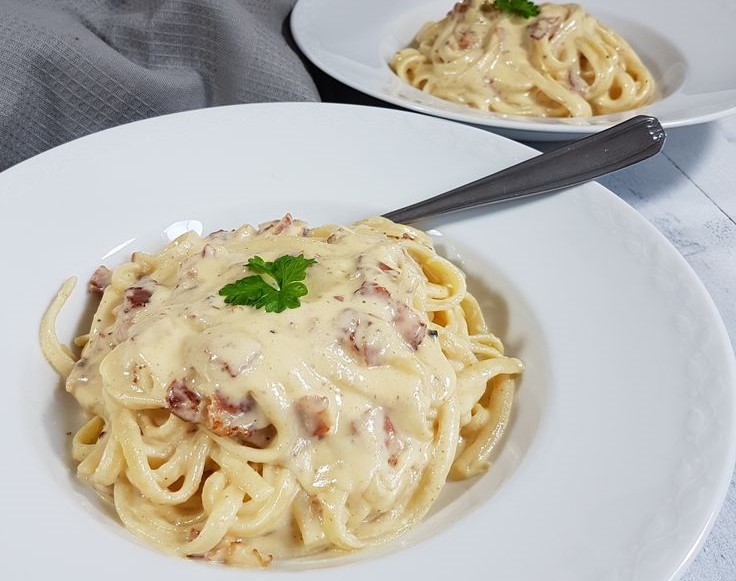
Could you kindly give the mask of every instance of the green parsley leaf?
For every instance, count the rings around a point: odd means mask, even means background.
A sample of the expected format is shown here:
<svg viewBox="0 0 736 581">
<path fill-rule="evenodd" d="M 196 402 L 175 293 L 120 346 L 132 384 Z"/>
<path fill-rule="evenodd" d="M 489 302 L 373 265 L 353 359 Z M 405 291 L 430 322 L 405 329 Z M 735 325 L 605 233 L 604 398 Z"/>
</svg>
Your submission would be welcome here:
<svg viewBox="0 0 736 581">
<path fill-rule="evenodd" d="M 520 16 L 524 18 L 530 18 L 538 15 L 540 10 L 538 6 L 529 0 L 494 0 L 490 6 L 498 10 Z"/>
<path fill-rule="evenodd" d="M 306 276 L 306 269 L 317 261 L 313 259 L 305 259 L 303 254 L 298 256 L 284 255 L 271 262 L 266 262 L 259 256 L 255 256 L 249 259 L 246 267 L 257 274 L 240 279 L 221 288 L 219 294 L 224 297 L 227 304 L 252 306 L 256 308 L 262 308 L 266 311 L 279 313 L 288 308 L 296 308 L 300 306 L 299 298 L 307 294 L 308 290 L 305 284 L 301 282 Z M 266 276 L 271 282 L 267 281 L 262 275 Z"/>
</svg>

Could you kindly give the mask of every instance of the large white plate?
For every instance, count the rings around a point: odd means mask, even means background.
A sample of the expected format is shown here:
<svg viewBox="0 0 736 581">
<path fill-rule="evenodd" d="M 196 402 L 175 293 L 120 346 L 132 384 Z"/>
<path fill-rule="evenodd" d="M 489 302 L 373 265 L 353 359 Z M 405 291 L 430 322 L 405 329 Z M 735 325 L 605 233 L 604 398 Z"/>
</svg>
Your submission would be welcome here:
<svg viewBox="0 0 736 581">
<path fill-rule="evenodd" d="M 591 184 L 548 197 L 428 222 L 443 252 L 466 267 L 470 283 L 510 352 L 526 360 L 513 426 L 496 466 L 484 477 L 448 488 L 430 517 L 410 535 L 373 553 L 361 553 L 337 563 L 311 563 L 301 578 L 371 580 L 413 576 L 433 579 L 483 574 L 513 580 L 672 579 L 684 568 L 706 535 L 724 497 L 736 454 L 735 365 L 724 327 L 707 293 L 681 257 L 645 220 L 600 185 Z M 75 478 L 69 452 L 73 400 L 63 392 L 37 347 L 38 320 L 61 282 L 71 274 L 84 281 L 99 263 L 115 264 L 135 249 L 155 249 L 183 227 L 201 227 L 206 231 L 274 218 L 288 211 L 313 223 L 348 222 L 421 199 L 533 154 L 531 150 L 485 131 L 431 117 L 391 110 L 315 104 L 265 104 L 205 110 L 154 119 L 95 134 L 43 154 L 0 174 L 0 214 L 3 218 L 2 346 L 4 471 L 1 485 L 7 567 L 17 567 L 11 578 L 43 578 L 65 572 L 77 578 L 211 580 L 243 578 L 241 571 L 163 556 L 136 542 Z M 77 332 L 87 293 L 79 289 L 59 320 L 59 336 L 68 341 Z M 267 578 L 293 578 L 289 564 L 272 567 Z"/>
<path fill-rule="evenodd" d="M 395 51 L 408 45 L 422 24 L 443 17 L 454 4 L 454 0 L 299 0 L 292 14 L 291 27 L 298 46 L 311 61 L 331 76 L 351 87 L 389 103 L 417 111 L 487 127 L 506 136 L 524 140 L 563 140 L 595 132 L 630 115 L 642 113 L 658 117 L 665 128 L 705 122 L 736 111 L 736 67 L 732 66 L 730 55 L 736 54 L 736 38 L 731 26 L 736 20 L 736 3 L 719 0 L 703 0 L 695 4 L 668 0 L 585 0 L 580 2 L 585 9 L 626 38 L 650 68 L 664 97 L 650 105 L 625 114 L 573 119 L 543 119 L 487 113 L 441 100 L 409 86 L 393 74 L 387 64 Z"/>
</svg>

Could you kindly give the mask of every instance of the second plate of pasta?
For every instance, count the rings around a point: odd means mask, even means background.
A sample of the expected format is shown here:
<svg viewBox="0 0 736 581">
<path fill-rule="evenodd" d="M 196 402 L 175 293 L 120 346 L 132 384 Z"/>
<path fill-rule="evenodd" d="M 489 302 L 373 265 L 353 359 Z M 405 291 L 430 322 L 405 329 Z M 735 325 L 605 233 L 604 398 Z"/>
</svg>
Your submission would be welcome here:
<svg viewBox="0 0 736 581">
<path fill-rule="evenodd" d="M 368 95 L 404 108 L 487 127 L 512 138 L 543 141 L 568 139 L 592 133 L 641 112 L 658 118 L 666 128 L 709 121 L 736 110 L 736 72 L 714 66 L 708 38 L 717 37 L 728 53 L 736 50 L 736 41 L 726 28 L 736 15 L 733 5 L 703 6 L 698 9 L 729 13 L 708 21 L 708 27 L 692 27 L 691 8 L 657 0 L 643 4 L 630 0 L 610 4 L 599 0 L 566 4 L 473 0 L 455 3 L 444 0 L 418 0 L 361 2 L 353 0 L 299 0 L 292 15 L 291 26 L 298 46 L 314 64 L 341 82 Z"/>
</svg>

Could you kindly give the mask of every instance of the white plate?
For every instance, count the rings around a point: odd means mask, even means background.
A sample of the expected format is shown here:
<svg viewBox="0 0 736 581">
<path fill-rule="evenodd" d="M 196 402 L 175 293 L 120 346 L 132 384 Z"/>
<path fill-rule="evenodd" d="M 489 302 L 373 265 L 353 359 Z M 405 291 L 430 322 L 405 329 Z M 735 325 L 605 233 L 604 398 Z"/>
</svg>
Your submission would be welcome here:
<svg viewBox="0 0 736 581">
<path fill-rule="evenodd" d="M 487 127 L 503 135 L 524 140 L 564 140 L 595 132 L 635 113 L 655 115 L 666 128 L 705 122 L 736 111 L 736 69 L 731 62 L 732 55 L 736 54 L 736 36 L 731 28 L 736 19 L 736 3 L 719 0 L 703 0 L 695 4 L 665 0 L 586 0 L 581 3 L 585 9 L 626 38 L 650 68 L 664 96 L 656 102 L 630 113 L 577 119 L 548 119 L 492 114 L 441 100 L 409 86 L 393 74 L 387 64 L 395 51 L 408 45 L 422 24 L 443 17 L 452 6 L 455 0 L 299 0 L 291 16 L 291 27 L 298 46 L 314 64 L 344 84 L 384 101 L 416 111 Z"/>
<path fill-rule="evenodd" d="M 359 553 L 334 567 L 308 569 L 300 578 L 313 580 L 474 577 L 486 569 L 494 578 L 519 580 L 672 579 L 683 569 L 706 535 L 726 493 L 736 451 L 735 362 L 724 327 L 707 293 L 682 258 L 642 217 L 601 186 L 591 184 L 548 197 L 430 222 L 442 251 L 466 267 L 470 283 L 510 351 L 526 361 L 513 426 L 496 466 L 481 479 L 449 487 L 430 517 L 412 533 L 374 553 Z M 0 207 L 4 272 L 0 293 L 4 331 L 2 338 L 4 475 L 2 479 L 3 519 L 12 578 L 45 578 L 63 571 L 88 580 L 102 572 L 108 581 L 136 578 L 194 580 L 242 579 L 242 571 L 163 556 L 136 542 L 75 478 L 69 455 L 72 401 L 60 387 L 37 347 L 38 320 L 61 282 L 71 274 L 84 281 L 98 264 L 120 262 L 134 249 L 154 250 L 183 226 L 209 230 L 263 221 L 290 212 L 313 223 L 348 222 L 421 199 L 533 154 L 531 150 L 485 131 L 431 117 L 393 110 L 318 104 L 262 104 L 197 111 L 149 120 L 102 132 L 51 150 L 0 174 Z M 80 288 L 58 322 L 61 339 L 73 338 L 87 295 Z M 294 579 L 287 566 L 273 566 L 268 579 Z"/>
</svg>

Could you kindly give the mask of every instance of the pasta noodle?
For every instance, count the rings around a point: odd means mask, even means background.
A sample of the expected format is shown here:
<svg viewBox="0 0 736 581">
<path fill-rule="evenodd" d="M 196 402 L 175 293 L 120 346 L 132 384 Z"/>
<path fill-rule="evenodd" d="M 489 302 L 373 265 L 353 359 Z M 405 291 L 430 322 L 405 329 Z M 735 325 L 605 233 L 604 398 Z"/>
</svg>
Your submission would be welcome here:
<svg viewBox="0 0 736 581">
<path fill-rule="evenodd" d="M 134 253 L 131 260 L 110 271 L 102 267 L 90 279 L 90 289 L 103 294 L 88 334 L 79 339 L 82 349 L 78 359 L 58 343 L 54 330 L 56 317 L 74 282 L 67 281 L 41 323 L 41 346 L 89 418 L 74 436 L 72 451 L 79 477 L 112 502 L 126 528 L 166 552 L 244 566 L 267 566 L 272 560 L 344 552 L 383 542 L 407 530 L 424 516 L 448 478 L 466 479 L 486 470 L 509 422 L 520 361 L 504 355 L 502 342 L 488 330 L 477 302 L 467 291 L 464 274 L 436 252 L 426 233 L 377 217 L 348 226 L 327 226 L 311 229 L 288 215 L 280 220 L 207 235 L 183 234 L 157 254 Z M 316 260 L 306 274 L 307 293 L 298 307 L 275 313 L 248 306 L 226 304 L 217 289 L 241 277 L 247 260 L 257 255 L 270 262 L 279 256 L 299 254 Z"/>
<path fill-rule="evenodd" d="M 580 117 L 628 111 L 652 102 L 656 91 L 653 77 L 627 42 L 616 33 L 602 25 L 577 4 L 542 4 L 536 17 L 530 19 L 500 11 L 488 0 L 465 0 L 456 4 L 443 20 L 426 23 L 418 32 L 411 46 L 397 52 L 390 61 L 391 68 L 400 78 L 413 86 L 442 99 L 490 112 L 543 117 Z"/>
</svg>

